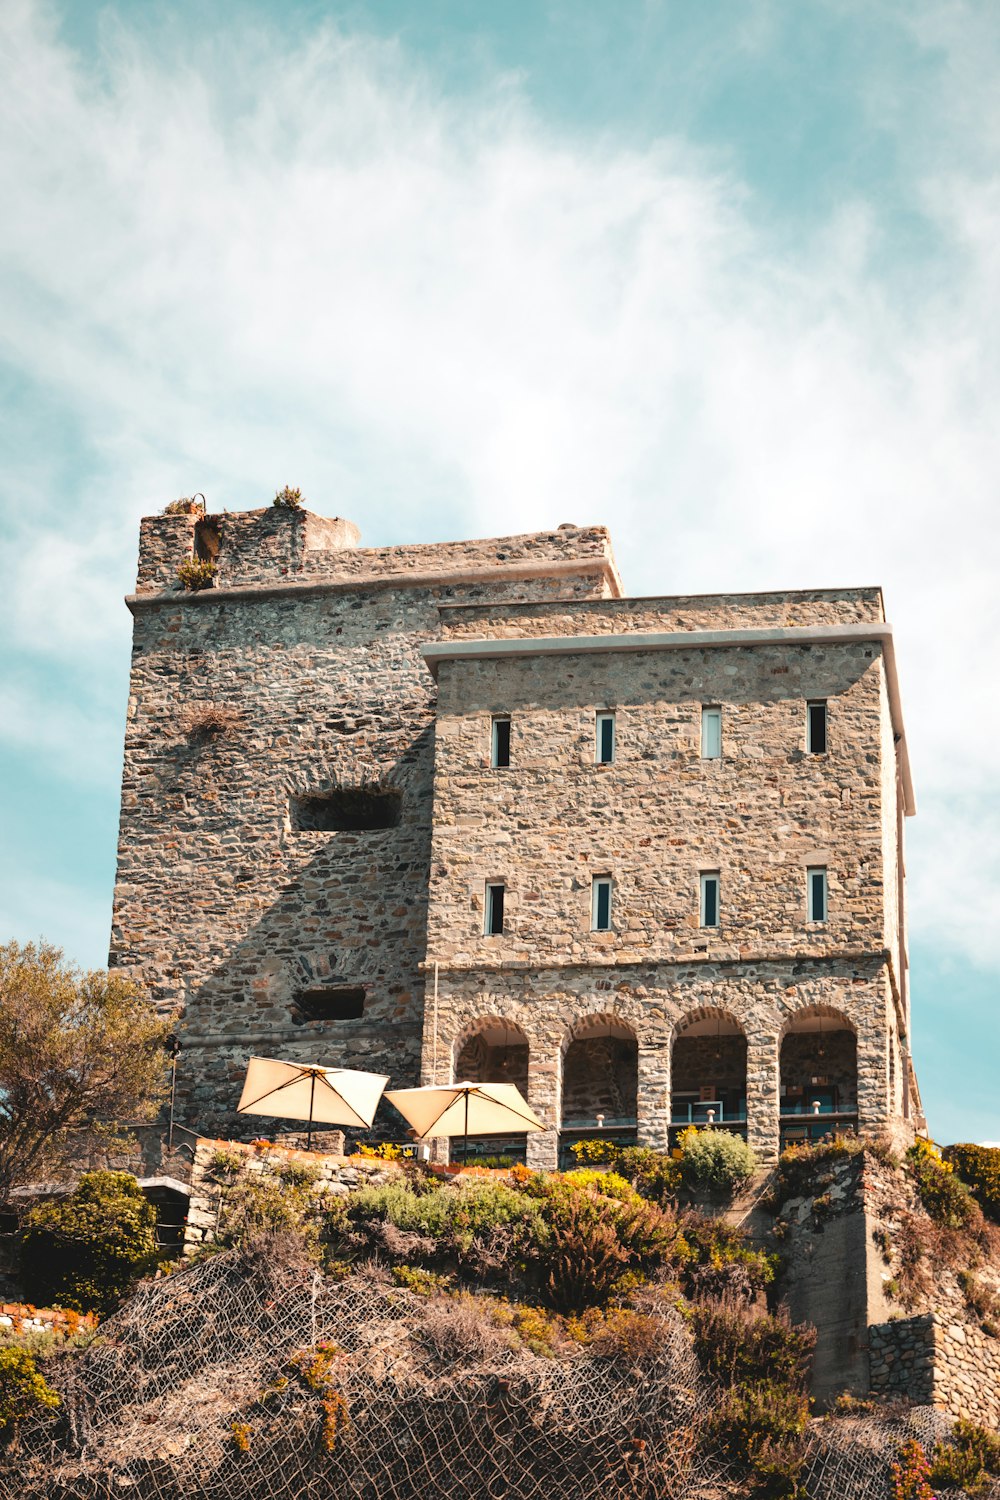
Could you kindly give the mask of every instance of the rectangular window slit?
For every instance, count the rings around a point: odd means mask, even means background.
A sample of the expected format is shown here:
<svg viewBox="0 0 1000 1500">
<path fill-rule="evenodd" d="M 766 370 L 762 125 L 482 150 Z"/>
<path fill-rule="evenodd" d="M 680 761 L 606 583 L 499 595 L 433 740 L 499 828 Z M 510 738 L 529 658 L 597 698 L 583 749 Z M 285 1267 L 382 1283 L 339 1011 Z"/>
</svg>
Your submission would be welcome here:
<svg viewBox="0 0 1000 1500">
<path fill-rule="evenodd" d="M 700 925 L 704 928 L 714 928 L 720 926 L 720 872 L 702 872 L 700 878 Z"/>
<path fill-rule="evenodd" d="M 611 929 L 612 886 L 611 877 L 595 877 L 592 886 L 592 929 L 596 931 L 607 931 Z"/>
<path fill-rule="evenodd" d="M 499 935 L 503 933 L 504 927 L 504 915 L 505 887 L 503 883 L 496 883 L 490 882 L 486 887 L 485 935 Z"/>
<path fill-rule="evenodd" d="M 492 721 L 492 736 L 491 763 L 494 768 L 505 768 L 510 766 L 511 734 L 511 721 L 509 717 L 495 717 Z"/>
<path fill-rule="evenodd" d="M 721 758 L 721 728 L 722 712 L 720 707 L 702 707 L 702 735 L 701 750 L 702 758 Z"/>
<path fill-rule="evenodd" d="M 615 756 L 615 713 L 608 711 L 601 711 L 596 714 L 596 763 L 601 764 L 608 764 L 613 763 Z"/>
<path fill-rule="evenodd" d="M 808 920 L 814 922 L 825 922 L 827 918 L 827 872 L 825 867 L 811 867 L 807 871 L 808 911 Z"/>
<path fill-rule="evenodd" d="M 828 718 L 826 701 L 815 701 L 807 703 L 807 749 L 809 754 L 824 754 L 827 750 L 827 726 Z"/>
</svg>

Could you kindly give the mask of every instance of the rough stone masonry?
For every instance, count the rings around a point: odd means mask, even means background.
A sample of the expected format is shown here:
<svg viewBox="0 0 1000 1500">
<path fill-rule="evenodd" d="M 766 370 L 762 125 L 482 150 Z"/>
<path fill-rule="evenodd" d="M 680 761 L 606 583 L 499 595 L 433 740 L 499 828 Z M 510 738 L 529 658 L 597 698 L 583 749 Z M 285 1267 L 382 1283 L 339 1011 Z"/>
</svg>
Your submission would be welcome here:
<svg viewBox="0 0 1000 1500">
<path fill-rule="evenodd" d="M 526 1145 L 532 1162 L 551 1165 L 575 1130 L 664 1145 L 682 1122 L 709 1118 L 747 1135 L 766 1160 L 780 1143 L 837 1124 L 871 1126 L 920 1111 L 909 1051 L 901 821 L 913 807 L 892 645 L 877 588 L 626 600 L 605 528 L 589 527 L 478 541 L 365 549 L 351 522 L 271 508 L 226 515 L 162 515 L 142 520 L 120 832 L 110 963 L 141 977 L 159 1006 L 181 1010 L 178 1117 L 206 1132 L 229 1129 L 249 1053 L 384 1070 L 397 1086 L 452 1079 L 459 1061 L 494 1079 L 516 1075 L 547 1128 Z M 178 567 L 193 556 L 215 561 L 214 586 L 191 593 L 178 584 Z M 704 877 L 716 878 L 716 909 L 705 906 Z M 599 714 L 614 721 L 601 749 Z M 719 713 L 715 747 L 704 714 Z M 599 911 L 595 879 L 611 882 Z M 820 744 L 809 707 L 823 710 Z"/>
</svg>

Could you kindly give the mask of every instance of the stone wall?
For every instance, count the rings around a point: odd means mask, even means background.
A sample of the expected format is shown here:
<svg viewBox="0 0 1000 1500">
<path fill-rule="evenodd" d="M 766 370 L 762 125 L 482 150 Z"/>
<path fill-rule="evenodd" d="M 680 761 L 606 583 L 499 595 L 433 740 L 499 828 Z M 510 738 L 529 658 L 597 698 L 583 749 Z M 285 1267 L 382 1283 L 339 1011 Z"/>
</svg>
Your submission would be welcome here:
<svg viewBox="0 0 1000 1500">
<path fill-rule="evenodd" d="M 308 1152 L 277 1143 L 249 1145 L 227 1140 L 200 1138 L 196 1145 L 193 1163 L 190 1203 L 185 1230 L 184 1253 L 191 1256 L 217 1236 L 226 1191 L 238 1180 L 244 1184 L 279 1178 L 282 1171 L 290 1166 L 307 1168 L 315 1177 L 310 1190 L 318 1198 L 344 1196 L 359 1185 L 386 1183 L 401 1171 L 395 1164 L 375 1159 Z"/>
<path fill-rule="evenodd" d="M 160 1008 L 181 1010 L 177 1118 L 203 1130 L 251 1133 L 259 1127 L 233 1116 L 247 1058 L 255 1052 L 385 1071 L 397 1086 L 417 1083 L 422 1032 L 435 688 L 418 648 L 438 632 L 438 605 L 461 598 L 519 596 L 547 589 L 604 593 L 613 571 L 606 531 L 597 528 L 429 547 L 378 549 L 307 546 L 329 523 L 307 515 L 270 510 L 224 517 L 218 576 L 225 583 L 262 585 L 259 593 L 168 593 L 179 553 L 190 554 L 197 518 L 161 515 L 143 523 L 130 690 L 110 964 L 141 978 Z M 394 790 L 402 800 L 398 825 L 363 831 L 299 831 L 290 816 L 290 798 L 359 787 Z M 361 987 L 364 1013 L 352 1020 L 304 1020 L 297 999 L 304 990 Z M 320 575 L 340 582 L 326 593 L 304 585 Z M 552 571 L 552 578 L 524 575 L 526 564 Z"/>
<path fill-rule="evenodd" d="M 639 1137 L 649 1144 L 665 1144 L 669 1116 L 670 1052 L 676 1029 L 708 1006 L 747 1035 L 748 1136 L 767 1161 L 776 1157 L 780 1044 L 787 1021 L 811 1007 L 858 1035 L 857 1078 L 837 1077 L 850 1106 L 857 1098 L 864 1126 L 879 1126 L 897 1106 L 888 1086 L 892 1007 L 884 876 L 882 766 L 896 754 L 883 726 L 883 665 L 879 643 L 833 642 L 807 647 L 780 642 L 768 646 L 445 660 L 440 661 L 427 958 L 440 969 L 439 1023 L 443 1040 L 491 1011 L 496 974 L 503 971 L 509 1017 L 529 1035 L 531 1102 L 555 1132 L 560 1121 L 560 1064 L 571 1028 L 603 1010 L 625 1015 L 639 1043 Z M 781 623 L 882 616 L 877 590 L 854 594 L 734 598 L 699 601 L 602 601 L 503 610 L 455 609 L 443 611 L 444 630 L 474 635 L 542 632 L 559 620 L 563 633 L 714 624 Z M 805 752 L 806 702 L 818 697 L 829 704 L 829 750 L 820 757 Z M 828 921 L 807 921 L 806 869 L 825 865 L 829 881 Z M 720 925 L 699 926 L 699 871 L 721 872 Z M 591 931 L 591 883 L 598 874 L 614 880 L 611 931 Z M 711 761 L 701 755 L 701 711 L 705 704 L 722 707 L 722 756 Z M 595 713 L 616 711 L 614 763 L 595 765 Z M 503 934 L 484 934 L 485 886 L 491 880 L 506 884 Z M 511 765 L 490 766 L 491 721 L 498 713 L 511 717 Z M 555 1139 L 532 1138 L 528 1151 L 538 1163 L 554 1160 Z"/>
<path fill-rule="evenodd" d="M 960 1323 L 934 1312 L 874 1325 L 869 1330 L 870 1381 L 872 1393 L 884 1397 L 901 1397 L 916 1403 L 937 1405 L 957 1418 L 965 1418 L 997 1430 L 1000 1425 L 1000 1341 L 966 1322 Z"/>
<path fill-rule="evenodd" d="M 597 635 L 624 631 L 660 632 L 830 625 L 885 621 L 881 591 L 875 588 L 836 590 L 802 590 L 783 592 L 633 598 L 619 600 L 611 610 L 594 601 L 565 609 L 560 602 L 519 604 L 500 613 L 485 605 L 442 608 L 442 631 L 445 638 L 512 638 L 538 636 Z"/>
<path fill-rule="evenodd" d="M 555 592 L 570 598 L 578 592 L 571 584 L 583 574 L 589 586 L 580 593 L 601 596 L 622 592 L 606 527 L 563 527 L 556 531 L 456 542 L 370 548 L 358 547 L 359 531 L 349 520 L 324 518 L 305 511 L 271 508 L 209 516 L 173 515 L 145 517 L 141 523 L 137 594 L 178 590 L 177 568 L 195 553 L 198 537 L 211 530 L 217 589 L 276 587 L 292 584 L 371 584 L 399 577 L 494 572 L 556 578 L 564 568 L 570 585 Z M 494 600 L 492 589 L 473 594 L 471 599 Z M 522 593 L 522 597 L 545 596 L 545 586 Z"/>
</svg>

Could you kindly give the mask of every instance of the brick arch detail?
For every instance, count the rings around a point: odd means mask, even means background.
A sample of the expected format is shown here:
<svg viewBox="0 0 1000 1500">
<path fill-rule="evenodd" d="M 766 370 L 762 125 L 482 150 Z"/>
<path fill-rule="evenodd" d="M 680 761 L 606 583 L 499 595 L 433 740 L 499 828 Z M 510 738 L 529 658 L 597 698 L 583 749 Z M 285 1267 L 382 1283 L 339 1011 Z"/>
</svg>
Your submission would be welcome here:
<svg viewBox="0 0 1000 1500">
<path fill-rule="evenodd" d="M 674 1021 L 671 1033 L 671 1048 L 691 1025 L 703 1020 L 712 1020 L 719 1019 L 730 1023 L 736 1027 L 738 1033 L 747 1039 L 747 1027 L 732 1010 L 722 1006 L 702 1005 L 683 1013 Z"/>
<path fill-rule="evenodd" d="M 858 1027 L 844 1010 L 836 1006 L 820 1002 L 808 1002 L 788 1011 L 782 1020 L 778 1039 L 779 1047 L 789 1033 L 792 1023 L 799 1020 L 835 1020 L 842 1028 L 852 1032 L 860 1042 L 861 1034 Z"/>
</svg>

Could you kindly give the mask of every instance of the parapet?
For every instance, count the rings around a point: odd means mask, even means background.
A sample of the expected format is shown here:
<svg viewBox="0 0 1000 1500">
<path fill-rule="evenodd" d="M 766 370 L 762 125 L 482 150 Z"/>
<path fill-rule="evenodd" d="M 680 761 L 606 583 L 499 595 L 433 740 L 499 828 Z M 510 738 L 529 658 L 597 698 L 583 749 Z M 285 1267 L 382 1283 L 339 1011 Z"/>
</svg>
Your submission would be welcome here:
<svg viewBox="0 0 1000 1500">
<path fill-rule="evenodd" d="M 619 597 L 623 592 L 606 527 L 561 526 L 557 530 L 506 537 L 361 549 L 359 529 L 348 519 L 321 517 L 303 509 L 270 508 L 218 514 L 167 514 L 142 518 L 136 597 L 176 595 L 181 591 L 177 570 L 192 557 L 215 563 L 213 591 L 260 590 L 329 585 L 364 587 L 382 582 L 413 586 L 442 584 L 463 586 L 507 581 L 534 582 L 529 592 L 599 598 Z"/>
</svg>

